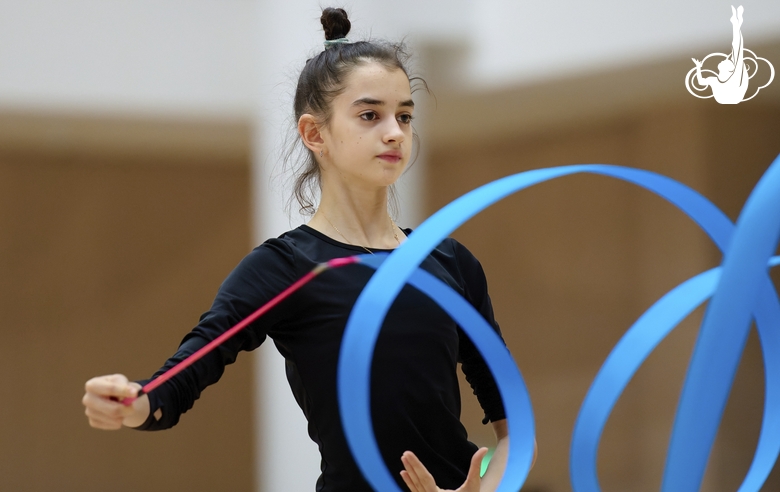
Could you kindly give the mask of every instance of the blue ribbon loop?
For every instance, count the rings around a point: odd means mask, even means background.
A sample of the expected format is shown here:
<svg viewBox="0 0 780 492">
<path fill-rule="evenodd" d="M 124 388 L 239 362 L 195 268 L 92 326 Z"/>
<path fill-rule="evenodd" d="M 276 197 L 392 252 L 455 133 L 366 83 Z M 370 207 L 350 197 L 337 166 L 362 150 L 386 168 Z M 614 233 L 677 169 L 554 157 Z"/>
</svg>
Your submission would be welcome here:
<svg viewBox="0 0 780 492">
<path fill-rule="evenodd" d="M 377 269 L 357 300 L 344 331 L 338 368 L 338 400 L 346 438 L 358 465 L 368 482 L 378 491 L 401 491 L 382 460 L 372 429 L 370 413 L 370 365 L 379 331 L 389 307 L 407 281 L 437 301 L 471 338 L 493 374 L 502 396 L 511 437 L 505 474 L 497 490 L 501 492 L 517 492 L 526 479 L 533 451 L 534 429 L 531 401 L 521 375 L 503 344 L 480 315 L 449 288 L 417 267 L 444 238 L 477 213 L 511 194 L 541 182 L 576 173 L 600 174 L 633 183 L 666 199 L 694 220 L 726 255 L 721 269 L 708 271 L 678 286 L 642 315 L 613 350 L 597 376 L 583 404 L 573 436 L 570 468 L 573 487 L 578 492 L 600 491 L 596 473 L 596 453 L 605 422 L 627 383 L 650 352 L 686 315 L 714 292 L 703 323 L 681 397 L 670 446 L 663 484 L 664 492 L 698 489 L 744 345 L 752 314 L 757 319 L 766 372 L 766 393 L 763 423 L 755 458 L 739 492 L 759 491 L 780 452 L 780 379 L 780 302 L 766 270 L 779 262 L 777 257 L 770 259 L 780 235 L 780 156 L 777 157 L 755 189 L 735 227 L 717 207 L 693 190 L 669 178 L 648 171 L 607 165 L 577 165 L 535 170 L 506 177 L 477 188 L 447 205 L 419 226 L 405 242 L 385 259 L 360 258 L 362 263 Z"/>
</svg>

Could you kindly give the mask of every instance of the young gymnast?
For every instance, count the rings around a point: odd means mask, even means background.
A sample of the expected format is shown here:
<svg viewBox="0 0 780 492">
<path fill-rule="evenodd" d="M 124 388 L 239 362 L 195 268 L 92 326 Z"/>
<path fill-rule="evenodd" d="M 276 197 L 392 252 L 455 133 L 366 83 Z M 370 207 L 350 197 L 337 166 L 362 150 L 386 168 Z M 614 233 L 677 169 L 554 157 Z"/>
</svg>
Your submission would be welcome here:
<svg viewBox="0 0 780 492">
<path fill-rule="evenodd" d="M 413 232 L 396 226 L 387 211 L 392 187 L 408 164 L 412 150 L 414 105 L 403 45 L 372 41 L 347 41 L 350 24 L 345 10 L 326 8 L 321 17 L 327 48 L 306 62 L 298 81 L 293 107 L 300 141 L 305 146 L 306 160 L 297 172 L 295 194 L 304 212 L 314 213 L 308 223 L 263 243 L 244 258 L 222 284 L 211 307 L 182 342 L 178 350 L 153 377 L 158 376 L 230 328 L 316 266 L 334 258 L 394 250 Z M 505 467 L 508 439 L 504 410 L 495 382 L 480 354 L 462 331 L 429 297 L 406 285 L 397 298 L 384 323 L 373 357 L 371 403 L 373 424 L 382 456 L 401 487 L 416 492 L 456 489 L 463 492 L 495 490 Z M 316 491 L 370 491 L 348 448 L 339 416 L 336 377 L 340 343 L 351 308 L 373 271 L 363 266 L 349 265 L 323 273 L 199 361 L 164 384 L 126 406 L 115 400 L 134 397 L 145 381 L 131 382 L 123 375 L 102 376 L 88 380 L 83 401 L 91 427 L 116 430 L 124 426 L 144 430 L 159 430 L 174 426 L 207 386 L 216 382 L 240 351 L 253 350 L 270 336 L 285 359 L 289 384 L 309 423 L 308 432 L 321 451 L 321 474 L 316 484 Z M 481 264 L 461 243 L 447 238 L 420 265 L 465 297 L 499 333 Z M 460 400 L 456 368 L 459 362 L 485 413 L 484 423 L 492 422 L 498 444 L 484 478 L 478 476 L 485 450 L 471 443 L 460 420 Z M 309 188 L 319 189 L 320 200 L 315 210 Z"/>
</svg>

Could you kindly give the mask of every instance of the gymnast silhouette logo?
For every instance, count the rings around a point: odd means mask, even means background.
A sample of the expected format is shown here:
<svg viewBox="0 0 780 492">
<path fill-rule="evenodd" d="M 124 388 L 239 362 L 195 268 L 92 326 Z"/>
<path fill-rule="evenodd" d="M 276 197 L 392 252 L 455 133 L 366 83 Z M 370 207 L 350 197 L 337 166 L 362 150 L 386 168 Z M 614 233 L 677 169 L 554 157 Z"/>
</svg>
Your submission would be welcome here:
<svg viewBox="0 0 780 492">
<path fill-rule="evenodd" d="M 707 55 L 702 61 L 692 58 L 695 65 L 686 75 L 685 84 L 688 91 L 697 98 L 704 98 L 714 97 L 719 104 L 736 104 L 753 98 L 763 88 L 769 85 L 774 77 L 774 67 L 770 62 L 744 47 L 741 29 L 743 21 L 743 7 L 739 6 L 736 11 L 732 5 L 732 15 L 730 19 L 733 28 L 732 49 L 731 54 L 715 53 Z M 750 81 L 758 72 L 759 60 L 765 62 L 769 69 L 769 80 L 764 84 L 756 88 L 752 95 L 745 97 Z M 709 58 L 722 59 L 717 66 L 718 72 L 701 68 Z M 706 92 L 709 86 L 712 93 L 708 95 L 700 95 L 695 92 Z M 713 75 L 705 77 L 703 73 Z"/>
</svg>

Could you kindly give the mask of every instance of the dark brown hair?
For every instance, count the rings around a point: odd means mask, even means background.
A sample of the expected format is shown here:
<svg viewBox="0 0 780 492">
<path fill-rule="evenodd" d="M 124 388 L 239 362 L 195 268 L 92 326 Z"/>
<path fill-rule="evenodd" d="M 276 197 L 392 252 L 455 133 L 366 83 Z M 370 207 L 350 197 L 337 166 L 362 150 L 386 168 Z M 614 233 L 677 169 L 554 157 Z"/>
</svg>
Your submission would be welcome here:
<svg viewBox="0 0 780 492">
<path fill-rule="evenodd" d="M 422 78 L 409 76 L 407 64 L 410 57 L 403 42 L 394 43 L 378 40 L 334 43 L 312 58 L 308 59 L 298 79 L 294 97 L 294 124 L 297 129 L 297 122 L 303 114 L 312 114 L 327 126 L 331 118 L 331 103 L 344 89 L 344 81 L 355 67 L 368 62 L 377 62 L 389 69 L 401 69 L 411 82 L 420 82 L 427 91 L 427 86 Z M 320 189 L 320 171 L 313 152 L 305 147 L 296 131 L 289 146 L 284 159 L 286 169 L 291 169 L 294 179 L 294 195 L 290 197 L 290 206 L 293 198 L 298 202 L 300 213 L 311 216 L 315 211 L 314 199 L 316 194 Z M 327 41 L 345 38 L 351 29 L 351 24 L 345 10 L 340 8 L 325 8 L 320 19 Z M 394 189 L 390 187 L 391 211 L 396 213 L 397 207 Z M 305 157 L 299 162 L 292 162 L 299 148 Z M 415 133 L 414 140 L 418 140 Z"/>
</svg>

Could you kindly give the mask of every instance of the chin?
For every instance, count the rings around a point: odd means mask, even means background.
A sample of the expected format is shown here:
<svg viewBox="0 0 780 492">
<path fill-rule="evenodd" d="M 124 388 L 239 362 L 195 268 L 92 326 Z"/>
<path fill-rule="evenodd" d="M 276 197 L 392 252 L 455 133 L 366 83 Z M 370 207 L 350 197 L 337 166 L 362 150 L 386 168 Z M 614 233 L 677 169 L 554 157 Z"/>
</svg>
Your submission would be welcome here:
<svg viewBox="0 0 780 492">
<path fill-rule="evenodd" d="M 390 186 L 396 184 L 403 172 L 398 172 L 394 170 L 391 172 L 386 172 L 383 177 L 381 185 L 384 186 Z"/>
</svg>

